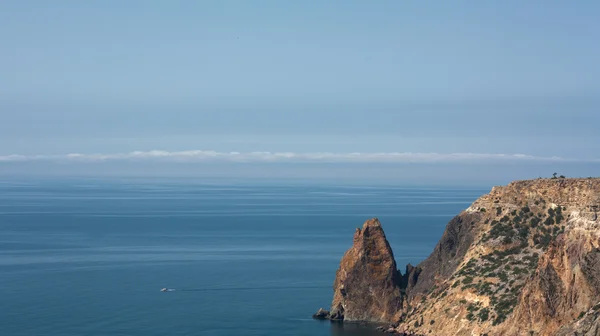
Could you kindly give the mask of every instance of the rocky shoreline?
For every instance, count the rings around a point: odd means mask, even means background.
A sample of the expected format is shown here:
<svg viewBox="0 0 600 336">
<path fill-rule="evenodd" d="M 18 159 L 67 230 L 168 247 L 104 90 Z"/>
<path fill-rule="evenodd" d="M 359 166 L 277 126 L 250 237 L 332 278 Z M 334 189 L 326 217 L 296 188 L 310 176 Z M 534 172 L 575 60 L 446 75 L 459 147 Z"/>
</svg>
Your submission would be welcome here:
<svg viewBox="0 0 600 336">
<path fill-rule="evenodd" d="M 330 311 L 326 310 L 320 307 L 317 312 L 311 316 L 312 318 L 318 320 L 328 320 L 332 322 L 344 322 L 339 316 L 332 316 Z M 405 333 L 398 330 L 398 324 L 394 325 L 392 324 L 385 326 L 379 326 L 374 329 L 383 333 L 393 334 L 401 336 L 422 336 L 414 334 Z"/>
<path fill-rule="evenodd" d="M 587 336 L 598 336 L 600 331 L 599 307 L 600 301 L 600 179 L 543 179 L 513 182 L 503 187 L 494 187 L 490 193 L 481 197 L 449 222 L 442 237 L 429 257 L 417 266 L 407 265 L 405 273 L 401 274 L 396 265 L 393 253 L 378 218 L 369 219 L 355 231 L 352 247 L 344 254 L 336 274 L 331 310 L 319 309 L 312 318 L 337 322 L 367 322 L 383 324 L 376 329 L 385 333 L 409 336 L 434 335 L 438 336 L 455 335 L 543 336 L 568 335 L 572 332 Z"/>
</svg>

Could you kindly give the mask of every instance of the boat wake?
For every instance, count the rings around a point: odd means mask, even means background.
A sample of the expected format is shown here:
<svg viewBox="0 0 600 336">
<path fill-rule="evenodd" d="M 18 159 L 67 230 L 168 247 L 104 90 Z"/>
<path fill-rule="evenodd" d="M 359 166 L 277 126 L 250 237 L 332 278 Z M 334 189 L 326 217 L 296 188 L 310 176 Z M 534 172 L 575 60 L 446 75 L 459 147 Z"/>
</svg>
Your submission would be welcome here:
<svg viewBox="0 0 600 336">
<path fill-rule="evenodd" d="M 273 286 L 251 287 L 224 287 L 202 288 L 188 288 L 182 289 L 166 288 L 162 288 L 160 292 L 170 292 L 174 291 L 185 292 L 201 292 L 224 291 L 253 291 L 276 290 L 304 289 L 318 289 L 329 288 L 330 286 L 307 285 L 309 286 Z"/>
</svg>

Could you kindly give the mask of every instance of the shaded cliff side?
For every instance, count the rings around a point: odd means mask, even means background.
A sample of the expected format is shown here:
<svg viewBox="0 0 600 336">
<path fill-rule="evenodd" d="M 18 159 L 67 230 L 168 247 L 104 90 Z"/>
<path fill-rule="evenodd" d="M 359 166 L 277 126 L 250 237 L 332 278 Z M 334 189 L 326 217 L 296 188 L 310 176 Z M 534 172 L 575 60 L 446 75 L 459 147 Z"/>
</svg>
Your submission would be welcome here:
<svg viewBox="0 0 600 336">
<path fill-rule="evenodd" d="M 600 179 L 539 179 L 527 181 L 517 181 L 503 187 L 495 187 L 450 221 L 442 237 L 429 257 L 417 266 L 407 266 L 405 275 L 401 277 L 392 261 L 381 263 L 362 256 L 369 256 L 372 248 L 383 251 L 388 258 L 393 256 L 378 221 L 376 225 L 383 239 L 379 244 L 356 244 L 347 252 L 338 271 L 332 308 L 342 307 L 345 316 L 352 320 L 385 321 L 393 323 L 396 332 L 424 335 L 470 335 L 550 336 L 567 330 L 585 330 L 592 335 L 598 320 L 586 315 L 600 300 Z M 340 285 L 353 292 L 351 301 L 339 291 Z M 385 280 L 385 286 L 372 286 Z M 349 302 L 362 302 L 358 306 Z"/>
</svg>

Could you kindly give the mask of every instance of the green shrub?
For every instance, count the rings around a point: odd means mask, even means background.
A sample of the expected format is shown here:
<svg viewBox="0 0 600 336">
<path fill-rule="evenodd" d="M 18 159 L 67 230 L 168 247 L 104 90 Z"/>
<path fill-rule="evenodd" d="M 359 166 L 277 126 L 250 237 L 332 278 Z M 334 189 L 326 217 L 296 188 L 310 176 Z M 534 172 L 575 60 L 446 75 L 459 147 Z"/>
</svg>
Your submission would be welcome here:
<svg viewBox="0 0 600 336">
<path fill-rule="evenodd" d="M 513 272 L 513 274 L 518 275 L 522 274 L 526 272 L 525 269 L 517 268 L 519 267 L 514 267 Z"/>
<path fill-rule="evenodd" d="M 503 236 L 508 236 L 512 237 L 514 234 L 514 232 L 511 226 L 503 224 L 499 224 L 492 227 L 492 228 L 489 232 L 490 238 L 494 239 Z"/>
<path fill-rule="evenodd" d="M 517 303 L 518 298 L 514 295 L 506 295 L 499 301 L 498 301 L 494 308 L 495 308 L 496 312 L 496 318 L 493 322 L 493 325 L 496 325 L 502 323 L 512 311 L 512 310 Z"/>
<path fill-rule="evenodd" d="M 478 315 L 480 321 L 483 322 L 487 321 L 489 318 L 489 309 L 487 308 L 482 308 Z"/>
<path fill-rule="evenodd" d="M 552 240 L 552 236 L 550 234 L 546 233 L 542 236 L 540 236 L 539 243 L 536 245 L 539 245 L 539 248 L 544 248 L 548 246 Z"/>
<path fill-rule="evenodd" d="M 497 315 L 492 324 L 494 326 L 495 326 L 502 323 L 506 318 L 507 317 L 506 315 L 501 313 L 497 313 Z"/>
<path fill-rule="evenodd" d="M 489 295 L 493 294 L 493 290 L 492 292 L 491 287 L 492 284 L 488 282 L 486 282 L 479 285 L 478 286 L 478 291 L 480 295 Z"/>
<path fill-rule="evenodd" d="M 520 246 L 515 247 L 502 251 L 495 250 L 494 253 L 496 255 L 501 259 L 506 257 L 507 256 L 513 255 L 516 254 L 521 253 L 522 249 L 523 249 L 523 245 L 518 245 Z"/>
<path fill-rule="evenodd" d="M 529 228 L 525 226 L 520 228 L 518 234 L 521 239 L 526 239 L 529 235 Z"/>
<path fill-rule="evenodd" d="M 541 219 L 537 217 L 534 217 L 530 219 L 530 223 L 531 227 L 535 228 L 535 227 L 539 226 L 538 225 L 541 221 Z"/>
<path fill-rule="evenodd" d="M 523 260 L 526 261 L 529 267 L 533 267 L 537 266 L 539 257 L 537 253 L 534 253 L 534 254 L 527 256 L 524 257 Z"/>
</svg>

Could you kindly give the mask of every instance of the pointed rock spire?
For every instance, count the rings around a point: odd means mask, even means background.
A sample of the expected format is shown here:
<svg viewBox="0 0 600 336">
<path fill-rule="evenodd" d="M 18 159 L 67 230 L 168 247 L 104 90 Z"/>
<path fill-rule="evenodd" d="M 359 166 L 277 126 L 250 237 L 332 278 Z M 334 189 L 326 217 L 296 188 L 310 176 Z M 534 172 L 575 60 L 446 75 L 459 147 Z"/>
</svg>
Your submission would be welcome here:
<svg viewBox="0 0 600 336">
<path fill-rule="evenodd" d="M 388 322 L 395 322 L 400 318 L 403 301 L 403 296 L 401 292 L 401 286 L 402 278 L 397 269 L 393 253 L 378 219 L 374 218 L 365 222 L 362 228 L 357 229 L 354 235 L 353 245 L 344 255 L 337 271 L 334 286 L 334 296 L 331 311 L 331 319 L 353 321 Z"/>
</svg>

